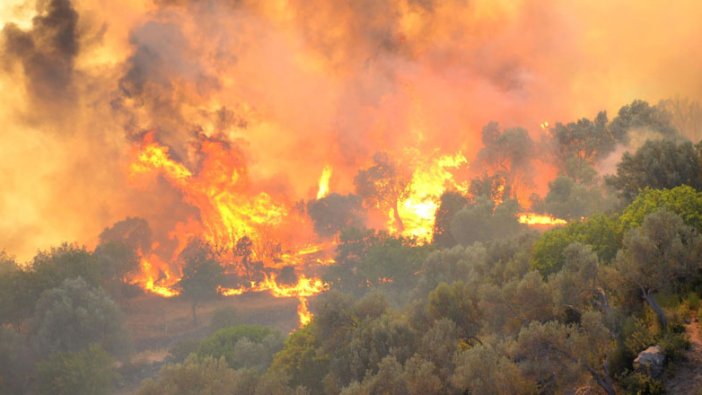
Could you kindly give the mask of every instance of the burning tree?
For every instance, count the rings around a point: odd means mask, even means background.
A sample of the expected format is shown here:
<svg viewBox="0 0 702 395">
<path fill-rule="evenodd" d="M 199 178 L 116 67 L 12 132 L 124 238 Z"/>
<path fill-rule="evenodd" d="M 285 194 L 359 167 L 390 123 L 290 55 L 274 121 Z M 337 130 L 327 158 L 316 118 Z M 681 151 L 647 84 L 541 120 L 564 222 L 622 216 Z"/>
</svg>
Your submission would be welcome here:
<svg viewBox="0 0 702 395">
<path fill-rule="evenodd" d="M 386 153 L 378 153 L 373 156 L 374 165 L 367 169 L 359 171 L 354 180 L 357 193 L 368 205 L 383 209 L 388 208 L 392 210 L 396 227 L 400 234 L 404 229 L 404 225 L 399 210 L 399 202 L 406 192 L 408 180 L 404 178 Z"/>
</svg>

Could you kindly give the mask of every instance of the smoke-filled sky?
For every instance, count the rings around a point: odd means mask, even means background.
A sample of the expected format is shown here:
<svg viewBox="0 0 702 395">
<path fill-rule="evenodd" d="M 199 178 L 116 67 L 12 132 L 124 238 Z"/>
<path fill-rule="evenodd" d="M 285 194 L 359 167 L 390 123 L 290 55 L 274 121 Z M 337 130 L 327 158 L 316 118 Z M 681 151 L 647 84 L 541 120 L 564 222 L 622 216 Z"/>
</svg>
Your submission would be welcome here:
<svg viewBox="0 0 702 395">
<path fill-rule="evenodd" d="M 505 0 L 369 0 L 347 1 L 293 0 L 72 0 L 5 0 L 0 3 L 0 89 L 2 93 L 0 107 L 0 248 L 27 260 L 35 251 L 67 240 L 92 245 L 102 228 L 128 216 L 146 216 L 155 228 L 171 229 L 173 218 L 189 210 L 181 195 L 160 180 L 149 183 L 128 176 L 135 147 L 145 131 L 155 130 L 160 142 L 170 147 L 172 156 L 195 170 L 199 161 L 198 134 L 225 140 L 242 151 L 247 161 L 251 192 L 265 191 L 287 203 L 314 198 L 317 180 L 325 164 L 334 165 L 333 191 L 350 192 L 355 171 L 370 164 L 374 153 L 384 150 L 409 167 L 418 154 L 462 152 L 471 160 L 480 148 L 480 128 L 492 119 L 505 126 L 525 126 L 536 139 L 542 122 L 570 121 L 606 110 L 611 113 L 636 98 L 654 103 L 673 96 L 702 100 L 702 7 L 697 0 L 664 1 L 582 0 L 509 1 Z"/>
</svg>

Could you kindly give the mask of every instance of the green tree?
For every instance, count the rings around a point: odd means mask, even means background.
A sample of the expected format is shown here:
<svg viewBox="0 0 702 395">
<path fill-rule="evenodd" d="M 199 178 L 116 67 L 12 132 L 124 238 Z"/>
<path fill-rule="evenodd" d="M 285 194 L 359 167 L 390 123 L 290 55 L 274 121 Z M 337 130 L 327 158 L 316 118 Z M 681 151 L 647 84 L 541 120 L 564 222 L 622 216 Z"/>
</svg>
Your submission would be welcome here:
<svg viewBox="0 0 702 395">
<path fill-rule="evenodd" d="M 484 198 L 480 198 L 472 205 L 467 206 L 455 214 L 451 223 L 451 233 L 453 237 L 459 244 L 468 245 L 478 241 L 482 242 L 516 235 L 522 228 L 517 219 L 518 203 L 514 200 L 508 200 L 496 206 L 493 201 Z"/>
<path fill-rule="evenodd" d="M 590 187 L 577 183 L 574 179 L 565 176 L 561 176 L 549 183 L 549 191 L 544 199 L 535 201 L 533 209 L 537 211 L 549 213 L 559 218 L 569 220 L 578 219 L 588 216 L 597 211 L 601 211 L 601 207 L 605 205 L 604 199 L 597 187 Z"/>
<path fill-rule="evenodd" d="M 607 178 L 606 182 L 617 190 L 620 196 L 627 202 L 634 200 L 639 193 L 646 188 L 661 189 L 673 188 L 682 185 L 688 185 L 698 190 L 702 189 L 702 181 L 699 154 L 690 142 L 684 142 L 678 145 L 675 141 L 666 140 L 648 141 L 633 155 L 627 152 L 623 156 L 621 161 L 617 166 L 617 174 Z"/>
<path fill-rule="evenodd" d="M 180 259 L 184 262 L 183 275 L 177 286 L 181 292 L 181 296 L 189 300 L 191 304 L 192 317 L 194 325 L 198 324 L 196 308 L 205 301 L 215 298 L 219 295 L 218 287 L 223 284 L 223 270 L 221 266 L 215 259 L 213 253 L 208 245 L 198 240 L 195 240 L 189 244 L 181 254 Z"/>
<path fill-rule="evenodd" d="M 605 214 L 599 214 L 582 221 L 572 222 L 563 227 L 550 230 L 544 233 L 533 245 L 531 262 L 532 266 L 546 276 L 559 271 L 565 262 L 565 257 L 563 253 L 568 246 L 575 242 L 590 246 L 602 262 L 610 262 L 615 256 L 621 244 L 621 229 L 616 219 Z"/>
<path fill-rule="evenodd" d="M 31 338 L 40 353 L 47 354 L 54 352 L 77 352 L 87 347 L 91 344 L 99 344 L 112 354 L 123 355 L 128 352 L 129 346 L 127 335 L 122 323 L 122 315 L 118 307 L 102 289 L 90 286 L 81 278 L 65 280 L 59 287 L 45 291 L 37 303 L 30 329 Z"/>
<path fill-rule="evenodd" d="M 513 351 L 523 373 L 530 379 L 542 384 L 541 392 L 552 393 L 566 392 L 581 381 L 581 376 L 586 375 L 596 382 L 606 393 L 612 395 L 616 393 L 609 369 L 607 357 L 614 345 L 614 337 L 603 324 L 599 313 L 587 312 L 582 318 L 581 326 L 566 325 L 553 321 L 542 323 L 534 322 L 520 331 Z"/>
<path fill-rule="evenodd" d="M 447 318 L 453 321 L 456 325 L 460 337 L 467 340 L 478 340 L 477 336 L 480 330 L 481 322 L 484 314 L 479 305 L 479 296 L 476 287 L 471 286 L 460 281 L 451 284 L 441 283 L 429 294 L 428 307 L 429 314 L 436 319 Z"/>
<path fill-rule="evenodd" d="M 237 369 L 246 368 L 264 371 L 270 364 L 274 354 L 283 347 L 283 339 L 280 333 L 264 326 L 252 325 L 240 325 L 232 327 L 221 329 L 201 341 L 197 353 L 201 357 L 211 356 L 217 359 L 223 356 L 230 367 Z"/>
<path fill-rule="evenodd" d="M 181 395 L 204 394 L 232 395 L 241 394 L 255 394 L 258 381 L 258 377 L 255 373 L 245 370 L 238 371 L 230 368 L 224 358 L 217 359 L 212 357 L 199 358 L 192 354 L 185 362 L 178 364 L 166 365 L 155 379 L 149 379 L 144 382 L 139 390 L 138 395 Z"/>
<path fill-rule="evenodd" d="M 451 383 L 453 387 L 462 393 L 481 394 L 532 394 L 537 392 L 537 384 L 524 377 L 516 364 L 509 359 L 505 351 L 491 345 L 478 345 L 456 354 L 455 359 L 456 368 L 451 378 Z"/>
<path fill-rule="evenodd" d="M 670 291 L 696 280 L 699 276 L 700 262 L 702 258 L 702 237 L 692 228 L 684 224 L 681 218 L 672 212 L 663 209 L 646 216 L 641 227 L 630 230 L 625 236 L 622 250 L 616 260 L 615 266 L 625 285 L 637 291 L 642 299 L 646 301 L 656 314 L 662 327 L 667 328 L 667 316 L 656 300 L 655 293 L 662 291 Z"/>
<path fill-rule="evenodd" d="M 290 384 L 298 386 L 304 386 L 310 389 L 314 393 L 322 393 L 322 382 L 327 373 L 329 366 L 329 356 L 322 351 L 319 347 L 319 343 L 315 334 L 316 330 L 314 320 L 313 323 L 298 330 L 293 333 L 285 340 L 285 344 L 282 350 L 275 355 L 270 371 L 273 372 L 279 372 L 290 377 Z"/>
<path fill-rule="evenodd" d="M 663 209 L 673 212 L 682 218 L 686 224 L 695 228 L 698 232 L 702 231 L 702 193 L 687 185 L 683 185 L 670 189 L 645 189 L 637 196 L 635 200 L 626 207 L 620 216 L 619 221 L 623 229 L 626 230 L 640 226 L 643 222 L 646 216 L 658 210 Z"/>
<path fill-rule="evenodd" d="M 458 192 L 445 192 L 441 195 L 440 202 L 436 212 L 433 236 L 433 243 L 441 248 L 451 247 L 457 244 L 451 233 L 450 226 L 452 220 L 456 213 L 468 204 L 468 199 Z"/>
<path fill-rule="evenodd" d="M 70 353 L 57 353 L 37 365 L 37 387 L 39 394 L 56 395 L 98 395 L 111 393 L 116 376 L 113 366 L 113 361 L 109 354 L 98 346 L 92 346 L 82 351 Z"/>
<path fill-rule="evenodd" d="M 21 334 L 9 328 L 0 326 L 0 394 L 5 395 L 10 395 L 26 393 L 28 389 L 28 380 L 32 371 L 33 364 L 31 351 L 26 343 L 25 337 Z"/>
</svg>

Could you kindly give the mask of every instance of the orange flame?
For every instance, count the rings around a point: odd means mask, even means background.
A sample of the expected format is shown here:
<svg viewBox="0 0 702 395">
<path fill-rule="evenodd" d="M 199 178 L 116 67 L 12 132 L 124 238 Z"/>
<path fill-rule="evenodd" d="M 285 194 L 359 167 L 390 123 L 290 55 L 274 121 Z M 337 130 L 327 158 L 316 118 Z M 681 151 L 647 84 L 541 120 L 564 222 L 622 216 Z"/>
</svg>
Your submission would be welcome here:
<svg viewBox="0 0 702 395">
<path fill-rule="evenodd" d="M 454 175 L 448 170 L 456 169 L 468 163 L 467 159 L 460 154 L 441 156 L 432 162 L 420 164 L 413 173 L 410 183 L 405 192 L 405 197 L 398 202 L 398 211 L 404 227 L 401 232 L 397 229 L 393 211 L 389 211 L 389 219 L 387 225 L 390 232 L 415 239 L 420 242 L 428 242 L 432 239 L 435 216 L 441 195 L 447 190 L 451 189 L 466 193 L 468 189 L 467 183 L 455 181 Z"/>
<path fill-rule="evenodd" d="M 321 280 L 317 278 L 309 278 L 304 275 L 300 275 L 296 284 L 289 285 L 276 283 L 276 274 L 272 273 L 269 275 L 265 275 L 263 281 L 259 282 L 251 282 L 249 286 L 244 286 L 237 288 L 220 288 L 220 294 L 227 296 L 241 295 L 246 292 L 262 292 L 266 291 L 276 298 L 285 298 L 296 297 L 299 302 L 297 311 L 300 325 L 303 326 L 310 322 L 312 315 L 308 307 L 308 297 L 316 295 L 327 290 L 329 286 Z"/>
<path fill-rule="evenodd" d="M 323 169 L 322 173 L 320 177 L 318 191 L 316 196 L 317 200 L 318 200 L 327 196 L 329 192 L 329 182 L 332 175 L 332 168 L 330 165 L 326 165 Z"/>
<path fill-rule="evenodd" d="M 529 225 L 535 225 L 556 226 L 563 225 L 567 224 L 567 221 L 547 215 L 543 214 L 531 213 L 520 213 L 518 216 L 519 223 Z"/>
</svg>

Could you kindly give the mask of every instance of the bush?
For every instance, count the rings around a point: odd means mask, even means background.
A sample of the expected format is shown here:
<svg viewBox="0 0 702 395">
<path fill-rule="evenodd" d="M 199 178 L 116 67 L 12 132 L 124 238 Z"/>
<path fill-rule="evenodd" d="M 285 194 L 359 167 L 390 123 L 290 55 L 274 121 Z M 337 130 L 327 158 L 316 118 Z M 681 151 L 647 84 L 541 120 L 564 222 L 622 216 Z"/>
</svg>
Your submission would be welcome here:
<svg viewBox="0 0 702 395">
<path fill-rule="evenodd" d="M 667 359 L 668 363 L 673 363 L 682 359 L 683 359 L 685 352 L 690 346 L 690 342 L 687 335 L 684 333 L 675 333 L 671 331 L 664 334 L 659 341 L 659 343 L 663 349 Z"/>
<path fill-rule="evenodd" d="M 274 354 L 283 347 L 283 338 L 280 333 L 264 326 L 250 325 L 241 325 L 234 327 L 221 329 L 201 342 L 197 352 L 200 357 L 210 356 L 216 359 L 224 357 L 228 365 L 234 369 L 249 368 L 264 370 L 270 365 Z"/>
<path fill-rule="evenodd" d="M 116 377 L 112 357 L 100 347 L 95 345 L 87 349 L 76 353 L 57 353 L 37 365 L 37 388 L 39 394 L 56 395 L 98 395 L 110 393 Z"/>
<path fill-rule="evenodd" d="M 636 372 L 628 372 L 621 376 L 619 382 L 627 394 L 638 394 L 661 395 L 665 393 L 663 385 L 659 380 L 654 379 L 647 375 Z"/>
<path fill-rule="evenodd" d="M 690 292 L 687 297 L 687 304 L 690 310 L 692 311 L 696 311 L 699 309 L 700 305 L 700 299 L 699 295 L 695 292 Z"/>
</svg>

